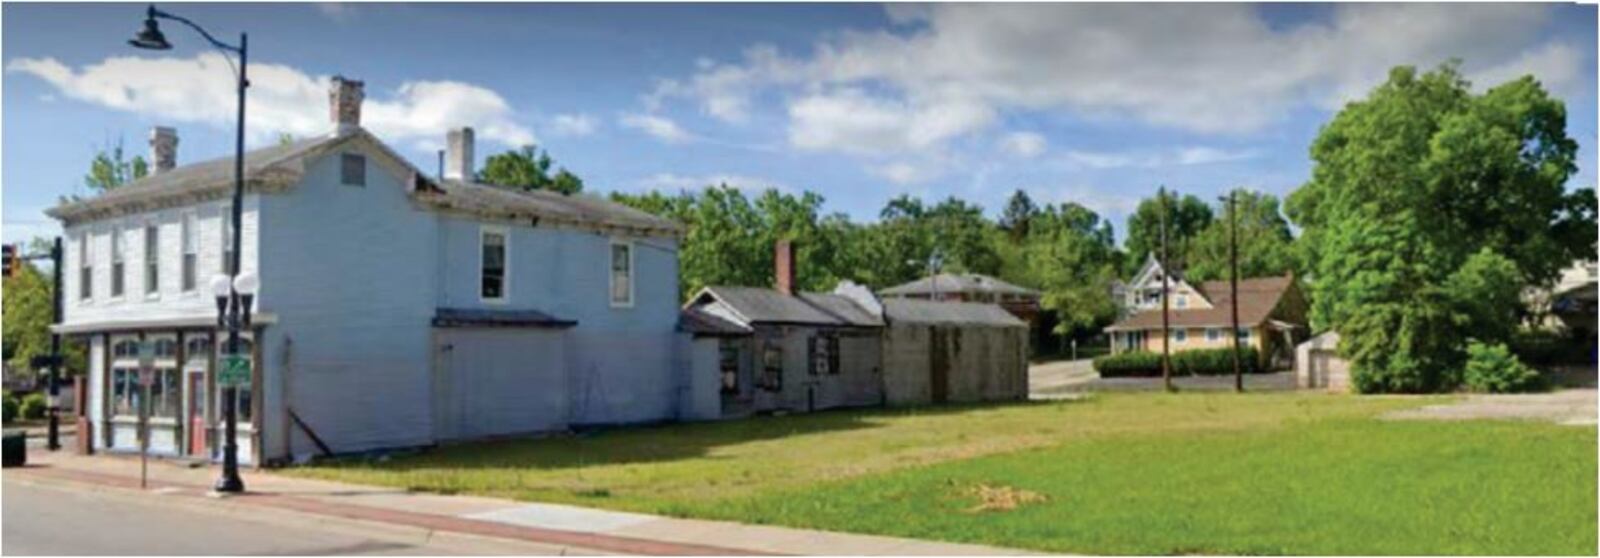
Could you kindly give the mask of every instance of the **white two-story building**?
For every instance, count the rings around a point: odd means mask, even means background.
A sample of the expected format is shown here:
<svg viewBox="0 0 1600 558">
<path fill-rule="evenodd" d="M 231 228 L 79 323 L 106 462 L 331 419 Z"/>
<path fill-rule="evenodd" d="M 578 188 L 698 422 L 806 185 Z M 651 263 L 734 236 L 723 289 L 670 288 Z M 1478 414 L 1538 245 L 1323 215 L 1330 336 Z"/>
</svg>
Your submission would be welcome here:
<svg viewBox="0 0 1600 558">
<path fill-rule="evenodd" d="M 215 300 L 206 285 L 225 270 L 231 235 L 242 234 L 242 271 L 256 273 L 260 283 L 246 345 L 255 365 L 249 385 L 238 390 L 240 460 L 260 464 L 314 455 L 432 444 L 446 440 L 562 429 L 583 424 L 650 422 L 677 418 L 685 390 L 677 362 L 687 341 L 676 332 L 679 225 L 593 196 L 522 191 L 475 182 L 472 129 L 450 130 L 444 177 L 427 176 L 359 125 L 362 83 L 335 77 L 330 94 L 330 134 L 247 152 L 243 225 L 233 232 L 228 220 L 234 177 L 232 157 L 177 166 L 177 132 L 159 127 L 152 134 L 153 174 L 96 197 L 63 203 L 47 212 L 65 225 L 65 319 L 56 329 L 88 340 L 88 434 L 99 451 L 136 451 L 136 413 L 145 389 L 138 384 L 137 342 L 148 339 L 156 346 L 155 381 L 149 388 L 153 453 L 211 459 L 219 455 L 221 418 L 216 374 L 220 341 Z"/>
</svg>

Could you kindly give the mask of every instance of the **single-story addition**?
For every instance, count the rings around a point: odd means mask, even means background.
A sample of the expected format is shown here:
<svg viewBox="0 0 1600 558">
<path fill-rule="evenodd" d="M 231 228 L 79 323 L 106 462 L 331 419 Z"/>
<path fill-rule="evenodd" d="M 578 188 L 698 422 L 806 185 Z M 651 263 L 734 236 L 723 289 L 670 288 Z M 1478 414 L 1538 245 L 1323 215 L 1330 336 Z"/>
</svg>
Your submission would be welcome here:
<svg viewBox="0 0 1600 558">
<path fill-rule="evenodd" d="M 592 195 L 531 191 L 477 182 L 472 129 L 439 130 L 448 145 L 442 177 L 422 172 L 361 125 L 362 82 L 336 77 L 331 80 L 329 133 L 246 152 L 242 226 L 235 230 L 229 218 L 234 181 L 232 157 L 178 166 L 176 130 L 159 127 L 151 136 L 153 174 L 95 197 L 64 202 L 46 212 L 65 228 L 64 320 L 55 330 L 88 340 L 87 419 L 79 433 L 99 452 L 136 451 L 136 413 L 147 396 L 152 411 L 152 453 L 214 460 L 223 441 L 221 399 L 236 398 L 240 462 L 263 465 L 321 454 L 422 446 L 453 440 L 566 429 L 574 425 L 652 422 L 680 419 L 683 354 L 689 338 L 678 330 L 678 224 Z M 238 271 L 260 278 L 243 350 L 253 363 L 248 383 L 236 390 L 221 389 L 217 373 L 221 346 L 214 299 L 202 286 L 230 271 L 235 234 L 240 240 Z M 139 384 L 139 343 L 153 344 L 155 378 L 147 393 Z"/>
<path fill-rule="evenodd" d="M 792 247 L 786 242 L 778 243 L 778 288 L 706 287 L 684 306 L 679 326 L 692 335 L 690 386 L 701 386 L 714 377 L 719 397 L 714 400 L 703 392 L 692 396 L 695 417 L 734 417 L 773 411 L 805 412 L 840 407 L 1025 399 L 1027 392 L 1026 371 L 1027 325 L 995 304 L 892 299 L 880 300 L 864 287 L 844 281 L 831 293 L 794 292 Z"/>
<path fill-rule="evenodd" d="M 1244 345 L 1258 349 L 1264 368 L 1282 369 L 1292 367 L 1296 340 L 1303 339 L 1307 330 L 1306 321 L 1307 303 L 1292 274 L 1279 277 L 1242 279 L 1238 283 L 1238 338 Z M 1232 347 L 1228 332 L 1232 327 L 1232 297 L 1229 281 L 1210 281 L 1171 295 L 1167 317 L 1171 335 L 1169 346 L 1172 351 Z M 1105 329 L 1112 338 L 1112 353 L 1132 351 L 1162 351 L 1162 312 L 1158 302 L 1156 308 L 1137 310 Z"/>
</svg>

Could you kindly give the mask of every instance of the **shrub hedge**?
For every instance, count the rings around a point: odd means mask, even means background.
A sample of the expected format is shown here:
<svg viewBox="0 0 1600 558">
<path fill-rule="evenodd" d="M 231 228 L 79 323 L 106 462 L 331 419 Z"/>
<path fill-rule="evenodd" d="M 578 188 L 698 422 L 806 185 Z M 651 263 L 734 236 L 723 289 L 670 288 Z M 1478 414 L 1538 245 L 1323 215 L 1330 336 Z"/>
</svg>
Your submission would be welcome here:
<svg viewBox="0 0 1600 558">
<path fill-rule="evenodd" d="M 4 423 L 10 423 L 16 419 L 19 411 L 19 401 L 9 392 L 3 393 L 3 412 L 3 416 L 0 416 Z"/>
<path fill-rule="evenodd" d="M 1492 393 L 1515 393 L 1542 390 L 1545 386 L 1545 382 L 1538 372 L 1524 364 L 1505 344 L 1495 344 L 1491 345 L 1473 341 L 1467 347 L 1468 356 L 1463 379 L 1468 389 L 1475 392 Z"/>
<path fill-rule="evenodd" d="M 20 404 L 20 418 L 27 420 L 32 420 L 41 419 L 45 417 L 48 405 L 45 394 L 39 392 L 35 392 L 27 395 L 22 398 Z"/>
<path fill-rule="evenodd" d="M 1170 355 L 1173 376 L 1204 375 L 1221 375 L 1233 373 L 1233 349 L 1229 348 L 1179 350 Z M 1103 377 L 1153 377 L 1161 375 L 1161 354 L 1145 351 L 1133 351 L 1094 359 L 1093 368 Z M 1240 351 L 1241 363 L 1244 373 L 1262 373 L 1258 350 L 1247 347 Z"/>
</svg>

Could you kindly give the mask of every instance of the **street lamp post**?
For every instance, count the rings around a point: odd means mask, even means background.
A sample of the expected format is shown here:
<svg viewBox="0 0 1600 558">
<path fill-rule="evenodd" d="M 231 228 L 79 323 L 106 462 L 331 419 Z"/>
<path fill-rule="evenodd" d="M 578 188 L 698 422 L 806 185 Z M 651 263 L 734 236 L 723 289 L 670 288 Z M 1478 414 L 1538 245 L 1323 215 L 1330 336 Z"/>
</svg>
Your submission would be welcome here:
<svg viewBox="0 0 1600 558">
<path fill-rule="evenodd" d="M 213 46 L 219 50 L 236 54 L 240 60 L 236 70 L 238 103 L 234 170 L 235 180 L 231 212 L 232 232 L 232 256 L 228 266 L 226 292 L 216 293 L 219 297 L 219 323 L 228 330 L 227 353 L 236 356 L 239 346 L 239 329 L 248 325 L 248 308 L 251 295 L 240 292 L 240 276 L 242 203 L 244 185 L 243 170 L 246 90 L 250 85 L 247 77 L 248 43 L 247 34 L 241 33 L 238 45 L 231 45 L 217 40 L 201 27 L 185 18 L 158 10 L 153 4 L 148 7 L 143 29 L 128 43 L 137 48 L 155 50 L 168 50 L 172 47 L 159 28 L 158 19 L 177 21 L 195 30 Z M 241 492 L 245 489 L 237 468 L 235 388 L 226 385 L 224 398 L 225 434 L 222 474 L 213 488 L 218 492 L 229 493 Z M 253 278 L 245 283 L 253 283 Z"/>
</svg>

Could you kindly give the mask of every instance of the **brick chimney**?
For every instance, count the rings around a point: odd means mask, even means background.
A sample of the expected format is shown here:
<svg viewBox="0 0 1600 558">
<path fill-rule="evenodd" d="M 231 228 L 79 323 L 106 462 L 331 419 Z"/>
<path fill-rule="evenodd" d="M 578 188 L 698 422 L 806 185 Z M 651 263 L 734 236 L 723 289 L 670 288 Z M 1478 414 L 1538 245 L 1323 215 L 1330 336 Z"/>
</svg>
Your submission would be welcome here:
<svg viewBox="0 0 1600 558">
<path fill-rule="evenodd" d="M 177 131 L 172 127 L 158 126 L 151 129 L 149 140 L 150 150 L 150 170 L 152 174 L 158 174 L 170 171 L 175 168 L 178 142 Z"/>
<path fill-rule="evenodd" d="M 469 127 L 450 130 L 447 134 L 447 151 L 445 156 L 444 173 L 444 178 L 457 180 L 472 181 L 474 176 L 474 130 Z"/>
<path fill-rule="evenodd" d="M 331 81 L 329 96 L 330 120 L 335 126 L 335 133 L 342 134 L 352 132 L 360 127 L 361 111 L 361 105 L 364 99 L 364 85 L 362 81 L 353 80 L 340 76 L 334 76 Z"/>
<path fill-rule="evenodd" d="M 775 288 L 780 294 L 789 295 L 794 295 L 795 276 L 794 253 L 792 242 L 787 239 L 779 239 L 775 246 Z"/>
</svg>

